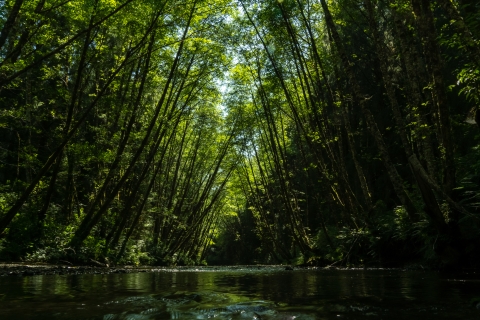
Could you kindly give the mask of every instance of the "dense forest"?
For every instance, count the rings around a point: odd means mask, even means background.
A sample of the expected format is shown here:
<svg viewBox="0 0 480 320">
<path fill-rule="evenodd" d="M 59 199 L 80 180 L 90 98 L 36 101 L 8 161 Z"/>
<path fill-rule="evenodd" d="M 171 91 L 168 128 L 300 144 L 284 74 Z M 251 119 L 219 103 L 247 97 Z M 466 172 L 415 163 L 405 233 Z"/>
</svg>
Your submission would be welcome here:
<svg viewBox="0 0 480 320">
<path fill-rule="evenodd" d="M 92 262 L 145 265 L 244 264 L 280 264 L 327 266 L 422 266 L 434 268 L 479 267 L 480 255 L 480 4 L 475 0 L 235 0 L 1 0 L 0 5 L 0 261 Z"/>
</svg>

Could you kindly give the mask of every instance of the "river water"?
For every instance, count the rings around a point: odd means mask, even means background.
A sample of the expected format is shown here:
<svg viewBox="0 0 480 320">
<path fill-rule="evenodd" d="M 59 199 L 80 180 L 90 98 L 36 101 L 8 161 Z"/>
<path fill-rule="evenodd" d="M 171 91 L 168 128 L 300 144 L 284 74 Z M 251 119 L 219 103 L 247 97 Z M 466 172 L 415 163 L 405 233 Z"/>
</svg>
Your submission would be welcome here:
<svg viewBox="0 0 480 320">
<path fill-rule="evenodd" d="M 82 275 L 42 275 L 26 277 L 8 276 L 0 277 L 0 319 L 101 319 L 108 320 L 121 319 L 136 320 L 159 319 L 316 319 L 480 319 L 480 310 L 476 308 L 480 301 L 480 275 L 473 273 L 453 277 L 431 272 L 391 270 L 302 270 L 286 271 L 279 268 L 258 270 L 240 269 L 227 271 L 163 270 L 159 272 L 145 273 Z"/>
</svg>

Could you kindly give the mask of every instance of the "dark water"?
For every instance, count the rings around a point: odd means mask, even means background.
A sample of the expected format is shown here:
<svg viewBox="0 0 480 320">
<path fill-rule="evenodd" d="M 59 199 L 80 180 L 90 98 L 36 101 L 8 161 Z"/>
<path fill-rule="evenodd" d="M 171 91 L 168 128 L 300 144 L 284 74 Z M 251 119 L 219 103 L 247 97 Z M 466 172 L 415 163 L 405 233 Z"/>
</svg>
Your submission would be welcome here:
<svg viewBox="0 0 480 320">
<path fill-rule="evenodd" d="M 254 271 L 244 270 L 207 272 L 175 271 L 165 272 L 98 275 L 59 275 L 20 277 L 0 277 L 0 319 L 126 319 L 133 320 L 156 319 L 305 319 L 480 319 L 480 311 L 475 307 L 480 301 L 480 275 L 471 274 L 453 277 L 443 276 L 436 273 L 390 270 L 304 270 L 286 271 L 280 270 Z"/>
</svg>

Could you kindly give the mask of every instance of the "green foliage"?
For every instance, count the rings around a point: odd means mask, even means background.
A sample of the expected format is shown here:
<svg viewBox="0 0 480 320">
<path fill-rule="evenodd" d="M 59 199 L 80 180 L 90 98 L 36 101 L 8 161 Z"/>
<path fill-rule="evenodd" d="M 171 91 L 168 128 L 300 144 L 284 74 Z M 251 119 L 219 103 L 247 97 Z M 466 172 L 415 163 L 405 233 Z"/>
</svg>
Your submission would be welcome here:
<svg viewBox="0 0 480 320">
<path fill-rule="evenodd" d="M 454 248 L 470 265 L 480 262 L 473 255 L 479 239 L 478 220 L 480 197 L 480 136 L 475 118 L 480 112 L 478 38 L 480 34 L 478 5 L 459 9 L 465 25 L 438 3 L 420 9 L 409 1 L 374 2 L 367 0 L 361 6 L 350 0 L 309 2 L 289 0 L 260 2 L 219 0 L 143 1 L 112 0 L 48 2 L 24 1 L 17 17 L 11 0 L 7 0 L 0 13 L 0 93 L 0 259 L 57 262 L 89 263 L 90 259 L 135 265 L 148 264 L 176 265 L 250 263 L 289 263 L 299 265 L 398 265 L 420 261 L 438 265 L 445 260 L 445 248 Z"/>
<path fill-rule="evenodd" d="M 480 70 L 474 66 L 468 65 L 458 73 L 458 83 L 461 87 L 458 93 L 465 95 L 466 99 L 472 101 L 477 105 L 480 103 L 480 93 L 479 89 L 480 81 Z"/>
<path fill-rule="evenodd" d="M 128 248 L 123 258 L 118 263 L 133 265 L 137 266 L 142 265 L 151 265 L 154 260 L 150 253 L 146 251 L 146 248 L 144 240 L 130 240 L 126 247 Z"/>
</svg>

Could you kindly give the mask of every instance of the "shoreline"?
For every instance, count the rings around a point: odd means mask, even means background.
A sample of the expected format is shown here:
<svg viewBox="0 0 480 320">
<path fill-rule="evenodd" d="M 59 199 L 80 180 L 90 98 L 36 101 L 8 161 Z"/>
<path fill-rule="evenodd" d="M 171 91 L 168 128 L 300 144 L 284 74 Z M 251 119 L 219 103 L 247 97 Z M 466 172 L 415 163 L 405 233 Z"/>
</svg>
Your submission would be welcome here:
<svg viewBox="0 0 480 320">
<path fill-rule="evenodd" d="M 137 273 L 172 272 L 223 272 L 236 271 L 251 272 L 274 271 L 329 270 L 355 270 L 359 271 L 372 270 L 418 271 L 435 272 L 435 270 L 420 267 L 412 268 L 388 268 L 374 267 L 370 268 L 360 267 L 312 267 L 281 265 L 248 265 L 226 266 L 138 266 L 124 265 L 116 266 L 84 265 L 51 264 L 43 263 L 27 263 L 23 262 L 11 263 L 0 263 L 0 277 L 5 276 L 24 276 L 47 275 L 72 275 L 95 274 L 114 274 Z"/>
</svg>

